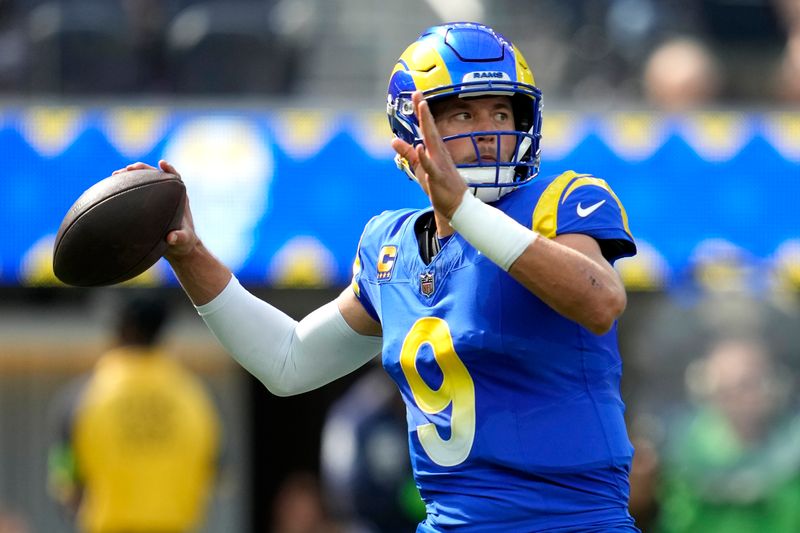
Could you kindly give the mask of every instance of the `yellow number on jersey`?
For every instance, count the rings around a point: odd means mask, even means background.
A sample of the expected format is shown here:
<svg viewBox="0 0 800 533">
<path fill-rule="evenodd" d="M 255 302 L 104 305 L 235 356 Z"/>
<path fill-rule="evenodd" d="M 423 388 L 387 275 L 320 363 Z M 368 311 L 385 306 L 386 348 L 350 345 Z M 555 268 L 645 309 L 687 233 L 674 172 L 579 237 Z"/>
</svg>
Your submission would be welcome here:
<svg viewBox="0 0 800 533">
<path fill-rule="evenodd" d="M 452 404 L 450 437 L 447 441 L 440 437 L 434 424 L 430 423 L 417 426 L 418 437 L 424 449 L 432 461 L 442 466 L 454 466 L 464 461 L 469 454 L 474 440 L 475 428 L 475 395 L 473 381 L 467 369 L 456 353 L 448 325 L 444 320 L 434 317 L 428 317 L 417 320 L 405 338 L 401 351 L 400 358 L 401 367 L 416 402 L 420 409 L 427 414 L 437 414 Z M 429 344 L 443 375 L 442 385 L 434 391 L 423 379 L 416 368 L 416 361 L 419 350 L 425 344 Z"/>
</svg>

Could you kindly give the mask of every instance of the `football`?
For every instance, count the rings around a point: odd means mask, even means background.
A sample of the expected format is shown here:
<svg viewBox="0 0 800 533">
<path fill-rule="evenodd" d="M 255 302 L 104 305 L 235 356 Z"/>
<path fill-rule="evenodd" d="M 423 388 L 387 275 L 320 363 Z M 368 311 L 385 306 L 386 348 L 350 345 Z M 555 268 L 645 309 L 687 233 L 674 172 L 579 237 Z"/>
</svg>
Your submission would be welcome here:
<svg viewBox="0 0 800 533">
<path fill-rule="evenodd" d="M 185 204 L 185 186 L 178 176 L 157 170 L 144 169 L 123 172 L 111 176 L 93 185 L 78 198 L 64 217 L 54 243 L 53 266 L 55 275 L 66 284 L 83 287 L 111 285 L 131 279 L 151 267 L 166 251 L 166 234 L 180 227 Z"/>
</svg>

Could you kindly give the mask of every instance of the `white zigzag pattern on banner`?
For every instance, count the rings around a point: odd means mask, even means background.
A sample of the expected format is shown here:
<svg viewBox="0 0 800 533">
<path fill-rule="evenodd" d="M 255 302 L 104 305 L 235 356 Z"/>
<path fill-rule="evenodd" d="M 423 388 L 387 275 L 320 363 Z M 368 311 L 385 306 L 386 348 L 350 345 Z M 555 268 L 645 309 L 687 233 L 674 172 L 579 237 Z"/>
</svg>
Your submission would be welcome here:
<svg viewBox="0 0 800 533">
<path fill-rule="evenodd" d="M 773 147 L 785 158 L 791 161 L 800 162 L 800 113 L 774 113 L 766 117 L 766 123 L 764 129 L 764 135 Z"/>
<path fill-rule="evenodd" d="M 341 128 L 341 114 L 321 110 L 303 109 L 290 109 L 278 112 L 272 116 L 271 124 L 275 130 L 275 142 L 289 155 L 298 161 L 312 157 L 320 151 Z"/>
<path fill-rule="evenodd" d="M 668 262 L 658 250 L 645 240 L 638 238 L 636 242 L 637 250 L 637 256 L 618 259 L 615 266 L 627 288 L 639 290 L 657 290 L 665 287 L 672 275 Z"/>
<path fill-rule="evenodd" d="M 29 144 L 40 154 L 47 157 L 55 157 L 67 149 L 84 130 L 87 124 L 85 115 L 79 107 L 73 106 L 62 107 L 50 106 L 35 106 L 27 109 L 23 115 L 21 133 Z"/>
<path fill-rule="evenodd" d="M 678 123 L 678 130 L 682 137 L 694 150 L 701 157 L 707 161 L 718 162 L 730 160 L 750 141 L 755 133 L 755 128 L 751 127 L 751 119 L 743 114 L 734 112 L 720 112 L 716 113 L 702 113 L 693 115 Z"/>
<path fill-rule="evenodd" d="M 569 112 L 556 112 L 547 113 L 543 125 L 542 153 L 545 160 L 556 160 L 566 157 L 593 132 L 616 154 L 629 161 L 642 161 L 652 156 L 671 135 L 678 135 L 703 159 L 710 162 L 720 162 L 732 159 L 756 136 L 763 136 L 786 160 L 800 162 L 800 112 L 777 112 L 760 115 L 735 112 L 707 112 L 672 118 L 654 112 L 618 112 L 598 117 Z M 371 158 L 393 157 L 390 145 L 391 134 L 383 113 L 353 113 L 297 108 L 248 118 L 258 120 L 263 117 L 274 134 L 271 140 L 296 161 L 315 157 L 340 131 L 346 131 Z M 0 128 L 17 127 L 28 144 L 44 157 L 57 157 L 71 146 L 87 127 L 93 126 L 88 111 L 77 106 L 32 106 L 18 110 L 7 109 L 0 113 Z M 162 108 L 114 107 L 100 113 L 98 128 L 121 154 L 130 159 L 137 159 L 151 151 L 175 123 L 177 116 Z M 16 124 L 16 111 L 20 112 L 20 123 Z M 205 114 L 198 112 L 192 118 L 202 118 Z"/>
<path fill-rule="evenodd" d="M 667 125 L 663 117 L 657 114 L 644 112 L 622 112 L 610 115 L 601 122 L 600 129 L 601 137 L 616 154 L 630 161 L 644 161 L 653 155 L 658 149 L 662 147 L 669 134 Z"/>
<path fill-rule="evenodd" d="M 588 134 L 587 122 L 574 113 L 557 112 L 546 114 L 542 124 L 542 139 L 541 144 L 543 157 L 555 159 L 566 157 Z"/>
<path fill-rule="evenodd" d="M 101 121 L 100 128 L 104 133 L 111 144 L 116 148 L 119 153 L 132 160 L 139 160 L 153 149 L 156 144 L 163 138 L 167 128 L 168 115 L 163 108 L 144 108 L 120 107 L 109 110 Z"/>
<path fill-rule="evenodd" d="M 391 140 L 393 136 L 391 132 L 386 114 L 381 112 L 364 112 L 353 115 L 352 120 L 347 123 L 347 131 L 365 151 L 369 155 L 375 159 L 392 158 L 395 152 L 391 147 Z"/>
</svg>

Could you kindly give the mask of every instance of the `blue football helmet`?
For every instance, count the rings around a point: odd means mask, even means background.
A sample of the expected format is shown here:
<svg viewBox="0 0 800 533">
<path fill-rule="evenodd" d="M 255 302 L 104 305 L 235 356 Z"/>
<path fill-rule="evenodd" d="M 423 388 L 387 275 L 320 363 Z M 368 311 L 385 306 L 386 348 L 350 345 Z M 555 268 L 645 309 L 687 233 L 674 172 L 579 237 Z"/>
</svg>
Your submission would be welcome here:
<svg viewBox="0 0 800 533">
<path fill-rule="evenodd" d="M 423 142 L 418 120 L 414 113 L 411 94 L 418 89 L 429 102 L 450 97 L 464 98 L 491 95 L 511 96 L 516 131 L 473 132 L 445 137 L 444 142 L 460 138 L 470 138 L 476 151 L 477 162 L 457 165 L 459 171 L 477 198 L 487 202 L 495 201 L 515 188 L 530 181 L 538 174 L 540 161 L 541 115 L 541 91 L 535 86 L 532 72 L 521 53 L 501 35 L 485 25 L 465 22 L 440 25 L 429 28 L 402 53 L 391 74 L 388 89 L 387 109 L 390 125 L 394 135 L 414 146 Z M 482 161 L 478 149 L 477 136 L 496 135 L 499 153 L 500 138 L 516 144 L 511 161 Z M 406 159 L 398 155 L 395 159 L 399 168 L 415 181 L 414 170 Z"/>
</svg>

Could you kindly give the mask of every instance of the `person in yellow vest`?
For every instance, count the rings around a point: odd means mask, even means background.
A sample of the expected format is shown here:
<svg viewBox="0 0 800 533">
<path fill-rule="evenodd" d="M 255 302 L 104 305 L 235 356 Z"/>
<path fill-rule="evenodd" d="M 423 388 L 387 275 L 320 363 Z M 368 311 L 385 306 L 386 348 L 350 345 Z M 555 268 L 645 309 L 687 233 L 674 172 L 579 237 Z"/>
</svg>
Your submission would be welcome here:
<svg viewBox="0 0 800 533">
<path fill-rule="evenodd" d="M 220 424 L 214 403 L 199 380 L 159 347 L 157 340 L 168 313 L 164 302 L 151 298 L 135 298 L 125 304 L 118 323 L 118 346 L 101 357 L 88 378 L 73 395 L 74 400 L 60 406 L 70 414 L 62 417 L 61 435 L 49 452 L 49 488 L 56 501 L 77 512 L 77 528 L 84 533 L 183 533 L 197 530 L 202 523 L 217 473 L 220 447 Z"/>
</svg>

